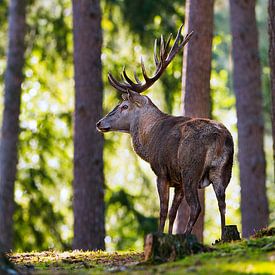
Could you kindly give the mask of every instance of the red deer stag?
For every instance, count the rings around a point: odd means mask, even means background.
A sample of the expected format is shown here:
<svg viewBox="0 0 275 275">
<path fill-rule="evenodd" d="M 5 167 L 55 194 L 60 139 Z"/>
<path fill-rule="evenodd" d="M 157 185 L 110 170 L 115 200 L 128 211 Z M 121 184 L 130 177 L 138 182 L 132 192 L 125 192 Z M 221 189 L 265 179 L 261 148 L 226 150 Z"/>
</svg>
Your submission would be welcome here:
<svg viewBox="0 0 275 275">
<path fill-rule="evenodd" d="M 193 118 L 181 116 L 177 117 L 166 114 L 159 110 L 147 96 L 140 95 L 157 81 L 178 52 L 186 45 L 193 33 L 188 33 L 184 39 L 181 34 L 182 27 L 181 25 L 171 49 L 169 46 L 172 35 L 170 35 L 166 43 L 161 35 L 160 44 L 156 39 L 154 50 L 154 58 L 156 69 L 152 78 L 147 75 L 144 64 L 141 58 L 141 66 L 144 82 L 140 81 L 135 73 L 135 82 L 130 78 L 124 68 L 121 82 L 117 81 L 109 72 L 108 78 L 111 85 L 122 94 L 123 101 L 97 123 L 97 129 L 101 132 L 118 131 L 127 133 L 131 135 L 134 150 L 141 158 L 150 163 L 152 169 L 157 177 L 157 185 L 160 201 L 160 218 L 159 231 L 163 233 L 168 210 L 169 187 L 174 187 L 174 196 L 169 215 L 169 234 L 172 233 L 174 220 L 179 206 L 184 196 L 190 208 L 190 216 L 185 231 L 186 235 L 190 233 L 200 213 L 201 209 L 198 197 L 198 188 L 204 188 L 212 183 L 218 202 L 221 220 L 221 233 L 223 238 L 225 223 L 225 190 L 230 180 L 233 161 L 233 140 L 229 131 L 220 123 L 209 119 Z M 160 50 L 157 55 L 157 48 L 159 43 Z"/>
</svg>

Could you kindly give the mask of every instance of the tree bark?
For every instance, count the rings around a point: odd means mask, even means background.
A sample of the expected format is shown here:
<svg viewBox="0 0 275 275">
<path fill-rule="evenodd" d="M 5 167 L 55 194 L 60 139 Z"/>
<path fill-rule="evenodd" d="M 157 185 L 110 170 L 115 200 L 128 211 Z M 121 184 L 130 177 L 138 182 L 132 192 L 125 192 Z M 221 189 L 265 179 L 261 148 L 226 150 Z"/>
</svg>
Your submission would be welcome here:
<svg viewBox="0 0 275 275">
<path fill-rule="evenodd" d="M 212 249 L 205 246 L 198 242 L 196 237 L 193 235 L 185 235 L 183 234 L 179 235 L 175 235 L 159 233 L 150 233 L 145 237 L 144 248 L 144 255 L 145 261 L 148 261 L 152 263 L 158 263 L 177 260 L 193 254 L 212 251 Z"/>
<path fill-rule="evenodd" d="M 269 16 L 268 27 L 269 25 L 269 59 L 270 69 L 271 89 L 271 100 L 272 104 L 271 108 L 272 114 L 272 126 L 273 146 L 273 150 L 274 170 L 274 178 L 275 176 L 275 0 L 269 0 L 268 12 Z"/>
<path fill-rule="evenodd" d="M 17 155 L 17 149 L 19 130 L 19 121 L 21 94 L 21 85 L 23 81 L 23 67 L 25 62 L 24 55 L 25 50 L 26 14 L 26 0 L 11 0 L 9 7 L 9 22 L 7 64 L 7 68 L 5 74 L 5 83 L 4 106 L 3 118 L 0 147 L 0 241 L 2 244 L 5 251 L 12 249 L 13 235 L 13 230 L 14 196 L 14 185 L 16 177 Z"/>
<path fill-rule="evenodd" d="M 230 0 L 230 16 L 233 47 L 233 60 L 234 64 L 233 79 L 236 98 L 238 137 L 238 155 L 240 170 L 241 194 L 242 232 L 242 237 L 248 237 L 254 233 L 254 231 L 262 228 L 268 225 L 268 206 L 265 182 L 266 178 L 265 169 L 265 157 L 263 147 L 264 124 L 262 114 L 261 74 L 258 44 L 258 36 L 255 11 L 255 0 L 246 1 Z"/>
<path fill-rule="evenodd" d="M 105 216 L 104 202 L 103 175 L 103 136 L 96 131 L 95 124 L 102 115 L 102 96 L 103 90 L 102 79 L 101 50 L 102 42 L 100 5 L 98 0 L 73 0 L 74 55 L 75 81 L 75 113 L 74 136 L 74 180 L 73 184 L 74 190 L 74 232 L 73 249 L 93 250 L 105 248 L 104 242 L 105 232 L 104 222 Z"/>
<path fill-rule="evenodd" d="M 183 60 L 182 98 L 183 116 L 198 117 L 208 118 L 210 115 L 210 83 L 212 42 L 213 34 L 213 16 L 214 0 L 186 0 L 186 22 L 185 29 L 187 33 L 193 30 L 195 33 L 193 37 L 184 49 Z M 176 223 L 177 227 L 176 230 L 177 234 L 183 233 L 189 216 L 189 208 L 184 198 L 184 200 L 179 209 Z M 204 218 L 204 190 L 199 190 L 199 194 L 202 211 L 196 223 L 192 232 L 196 235 L 199 241 L 203 242 Z"/>
</svg>

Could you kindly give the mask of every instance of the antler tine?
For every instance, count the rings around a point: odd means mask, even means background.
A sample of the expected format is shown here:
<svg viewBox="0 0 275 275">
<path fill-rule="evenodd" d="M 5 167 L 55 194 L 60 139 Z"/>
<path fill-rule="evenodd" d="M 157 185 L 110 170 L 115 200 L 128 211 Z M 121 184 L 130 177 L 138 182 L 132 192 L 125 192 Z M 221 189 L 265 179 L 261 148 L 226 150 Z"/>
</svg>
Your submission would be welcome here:
<svg viewBox="0 0 275 275">
<path fill-rule="evenodd" d="M 108 74 L 108 78 L 111 85 L 118 90 L 123 93 L 127 93 L 127 90 L 131 90 L 136 92 L 141 93 L 150 87 L 153 83 L 157 81 L 170 63 L 177 53 L 183 48 L 193 35 L 193 31 L 186 35 L 184 39 L 181 33 L 183 25 L 181 25 L 178 31 L 174 42 L 170 50 L 169 49 L 170 42 L 173 34 L 170 34 L 167 41 L 165 42 L 164 38 L 161 34 L 160 40 L 159 51 L 159 56 L 157 50 L 158 45 L 158 41 L 156 38 L 154 45 L 154 60 L 156 67 L 155 74 L 151 77 L 148 76 L 145 67 L 142 57 L 141 58 L 141 65 L 142 73 L 145 83 L 142 83 L 138 77 L 134 71 L 134 76 L 136 83 L 127 75 L 125 68 L 123 69 L 122 78 L 122 82 L 117 81 L 109 72 Z"/>
<path fill-rule="evenodd" d="M 163 36 L 164 35 L 161 35 L 160 42 L 160 58 L 162 62 L 165 60 L 165 42 Z"/>
<path fill-rule="evenodd" d="M 132 80 L 127 74 L 125 69 L 124 67 L 123 74 L 123 75 L 125 79 L 128 82 L 124 84 L 127 84 L 128 88 L 127 88 L 128 90 L 139 91 L 140 87 L 141 85 L 142 87 L 142 83 L 138 78 L 136 74 L 136 72 L 134 72 L 134 76 L 137 82 L 136 84 L 133 80 L 132 82 Z M 145 79 L 149 79 L 149 78 L 146 73 L 144 65 L 143 64 L 144 70 L 144 71 L 143 75 Z"/>
<path fill-rule="evenodd" d="M 157 53 L 157 47 L 158 39 L 155 39 L 154 48 L 154 59 L 156 67 L 158 67 L 159 63 L 159 61 Z"/>
<path fill-rule="evenodd" d="M 144 78 L 147 83 L 150 79 L 147 74 L 146 71 L 145 67 L 142 56 L 141 58 L 141 62 L 142 72 Z"/>
<path fill-rule="evenodd" d="M 125 84 L 126 83 L 125 79 L 122 72 L 121 74 L 120 72 L 120 76 L 123 84 L 124 83 Z M 125 70 L 125 66 L 123 66 L 123 72 Z"/>
<path fill-rule="evenodd" d="M 181 33 L 183 25 L 181 25 L 178 31 L 174 42 L 169 52 L 167 59 L 171 59 L 170 58 L 172 59 L 175 53 L 175 50 L 179 49 L 178 48 L 178 44 L 181 37 Z"/>
<path fill-rule="evenodd" d="M 161 56 L 161 57 L 162 65 L 166 59 L 168 55 L 168 51 L 170 42 L 172 37 L 172 34 L 170 34 L 166 43 L 163 39 L 162 51 Z"/>
<path fill-rule="evenodd" d="M 186 35 L 184 39 L 179 46 L 180 47 L 182 47 L 186 45 L 191 38 L 194 33 L 194 31 L 192 31 Z"/>
<path fill-rule="evenodd" d="M 181 38 L 181 30 L 183 26 L 184 25 L 182 25 L 179 30 L 177 34 L 177 36 L 171 49 L 168 55 L 166 60 L 168 61 L 173 59 L 176 54 L 184 47 L 191 38 L 194 33 L 194 31 L 192 31 L 186 35 L 182 42 L 179 43 L 179 42 Z"/>
<path fill-rule="evenodd" d="M 135 84 L 129 77 L 126 72 L 126 70 L 124 66 L 123 72 L 123 76 L 124 78 L 129 84 L 134 86 Z"/>
<path fill-rule="evenodd" d="M 127 87 L 128 85 L 124 83 L 125 84 L 123 84 L 115 79 L 110 72 L 109 74 L 108 72 L 108 79 L 110 83 L 114 88 L 123 93 L 127 92 L 127 89 L 129 89 L 129 87 Z"/>
<path fill-rule="evenodd" d="M 138 77 L 136 71 L 134 71 L 134 77 L 135 79 L 138 84 L 142 84 L 142 83 Z"/>
<path fill-rule="evenodd" d="M 170 42 L 173 36 L 171 32 L 166 43 L 165 48 L 165 52 L 167 53 Z"/>
</svg>

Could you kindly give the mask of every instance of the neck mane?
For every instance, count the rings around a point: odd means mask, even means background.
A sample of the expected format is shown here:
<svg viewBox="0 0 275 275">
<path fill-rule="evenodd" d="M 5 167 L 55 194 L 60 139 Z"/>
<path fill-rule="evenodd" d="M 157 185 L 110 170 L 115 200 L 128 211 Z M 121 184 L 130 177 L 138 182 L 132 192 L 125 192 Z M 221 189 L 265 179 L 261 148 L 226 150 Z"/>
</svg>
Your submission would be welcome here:
<svg viewBox="0 0 275 275">
<path fill-rule="evenodd" d="M 148 162 L 149 160 L 148 149 L 150 146 L 150 138 L 152 130 L 166 117 L 168 116 L 168 115 L 162 112 L 154 105 L 153 104 L 153 108 L 151 108 L 147 111 L 141 114 L 132 124 L 130 128 L 130 134 L 132 138 L 132 141 L 133 147 L 136 153 L 143 159 Z"/>
</svg>

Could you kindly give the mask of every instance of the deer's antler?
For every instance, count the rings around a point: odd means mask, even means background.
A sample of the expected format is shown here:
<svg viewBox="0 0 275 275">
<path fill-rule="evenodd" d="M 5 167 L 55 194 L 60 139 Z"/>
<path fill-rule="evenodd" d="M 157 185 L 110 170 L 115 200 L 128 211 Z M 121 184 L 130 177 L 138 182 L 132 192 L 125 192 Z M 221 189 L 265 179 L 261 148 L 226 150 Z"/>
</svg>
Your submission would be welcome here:
<svg viewBox="0 0 275 275">
<path fill-rule="evenodd" d="M 136 72 L 134 72 L 135 82 L 128 76 L 124 67 L 122 75 L 122 82 L 120 82 L 113 77 L 111 73 L 108 73 L 108 79 L 110 83 L 114 88 L 123 93 L 127 93 L 127 90 L 131 90 L 136 92 L 141 93 L 146 90 L 156 82 L 160 77 L 170 63 L 178 52 L 185 46 L 190 39 L 194 32 L 193 31 L 186 35 L 184 39 L 181 33 L 183 25 L 179 28 L 175 41 L 169 51 L 169 46 L 172 36 L 172 34 L 169 35 L 167 42 L 166 43 L 162 35 L 160 39 L 159 55 L 158 56 L 157 49 L 159 43 L 157 39 L 155 40 L 154 51 L 154 58 L 156 69 L 154 74 L 151 78 L 147 74 L 144 63 L 141 57 L 141 66 L 143 77 L 146 82 L 141 82 L 141 80 L 137 77 Z"/>
</svg>

